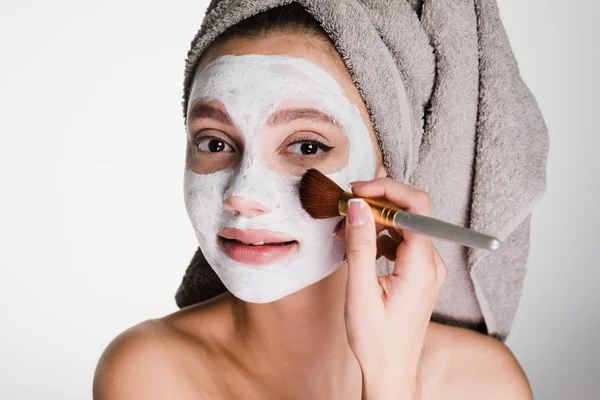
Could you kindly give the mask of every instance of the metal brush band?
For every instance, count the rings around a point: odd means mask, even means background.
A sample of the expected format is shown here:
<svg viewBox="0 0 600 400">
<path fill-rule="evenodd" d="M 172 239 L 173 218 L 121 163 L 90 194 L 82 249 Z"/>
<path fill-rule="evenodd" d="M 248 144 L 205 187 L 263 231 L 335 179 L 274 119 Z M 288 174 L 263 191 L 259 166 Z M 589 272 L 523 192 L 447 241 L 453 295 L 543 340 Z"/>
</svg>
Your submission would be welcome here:
<svg viewBox="0 0 600 400">
<path fill-rule="evenodd" d="M 375 222 L 389 227 L 394 227 L 393 219 L 398 208 L 382 202 L 373 199 L 363 198 L 369 205 L 373 213 Z M 358 198 L 358 196 L 354 196 L 352 193 L 344 191 L 341 195 L 338 202 L 338 211 L 341 216 L 347 216 L 348 201 L 352 198 Z"/>
</svg>

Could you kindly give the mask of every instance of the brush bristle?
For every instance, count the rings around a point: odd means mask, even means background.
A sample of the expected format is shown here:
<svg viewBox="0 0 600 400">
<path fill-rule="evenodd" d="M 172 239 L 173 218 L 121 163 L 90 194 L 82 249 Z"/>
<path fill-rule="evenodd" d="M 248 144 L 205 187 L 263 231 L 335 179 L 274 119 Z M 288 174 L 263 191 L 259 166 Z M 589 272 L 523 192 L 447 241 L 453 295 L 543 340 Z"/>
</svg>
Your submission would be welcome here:
<svg viewBox="0 0 600 400">
<path fill-rule="evenodd" d="M 307 212 L 311 216 L 316 219 L 323 219 L 332 218 L 340 215 L 338 209 L 338 201 L 344 190 L 339 187 L 336 183 L 320 172 L 315 169 L 309 169 L 303 176 L 300 182 L 299 195 L 302 206 Z"/>
</svg>

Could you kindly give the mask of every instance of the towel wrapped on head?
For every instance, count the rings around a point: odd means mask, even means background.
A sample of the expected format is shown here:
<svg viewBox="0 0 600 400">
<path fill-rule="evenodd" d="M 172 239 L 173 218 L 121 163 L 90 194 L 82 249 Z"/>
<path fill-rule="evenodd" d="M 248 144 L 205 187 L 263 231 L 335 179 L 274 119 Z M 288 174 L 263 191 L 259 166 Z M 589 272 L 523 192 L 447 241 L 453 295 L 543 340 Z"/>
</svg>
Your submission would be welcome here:
<svg viewBox="0 0 600 400">
<path fill-rule="evenodd" d="M 496 0 L 440 1 L 412 0 L 296 0 L 298 4 L 314 17 L 328 35 L 343 59 L 367 106 L 389 176 L 430 193 L 432 216 L 456 224 L 497 237 L 502 241 L 501 247 L 492 253 L 433 239 L 436 247 L 448 266 L 447 276 L 431 320 L 478 330 L 503 340 L 507 338 L 520 299 L 528 256 L 531 214 L 546 188 L 546 164 L 549 142 L 546 125 L 534 97 L 522 80 L 498 11 Z M 239 22 L 267 10 L 292 3 L 288 0 L 212 0 L 201 27 L 192 42 L 186 63 L 183 100 L 184 116 L 196 65 L 204 50 L 222 33 Z M 227 290 L 198 249 L 185 273 L 176 295 L 177 306 L 183 307 L 209 299 Z M 379 275 L 391 267 L 383 257 L 378 263 Z"/>
</svg>

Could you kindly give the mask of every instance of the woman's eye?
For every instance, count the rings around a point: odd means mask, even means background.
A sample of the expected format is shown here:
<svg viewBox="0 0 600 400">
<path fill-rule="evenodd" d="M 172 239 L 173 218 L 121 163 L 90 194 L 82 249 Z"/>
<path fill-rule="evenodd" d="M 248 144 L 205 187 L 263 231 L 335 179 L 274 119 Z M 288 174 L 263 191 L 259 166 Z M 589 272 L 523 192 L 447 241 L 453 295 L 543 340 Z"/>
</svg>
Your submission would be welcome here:
<svg viewBox="0 0 600 400">
<path fill-rule="evenodd" d="M 197 145 L 197 149 L 202 152 L 209 152 L 213 153 L 227 151 L 233 151 L 231 146 L 221 139 L 214 137 L 203 137 L 196 141 Z"/>
<path fill-rule="evenodd" d="M 288 149 L 292 152 L 297 154 L 306 155 L 312 155 L 317 154 L 321 152 L 327 152 L 333 149 L 333 147 L 328 146 L 318 141 L 314 140 L 306 141 L 296 142 L 288 145 Z"/>
</svg>

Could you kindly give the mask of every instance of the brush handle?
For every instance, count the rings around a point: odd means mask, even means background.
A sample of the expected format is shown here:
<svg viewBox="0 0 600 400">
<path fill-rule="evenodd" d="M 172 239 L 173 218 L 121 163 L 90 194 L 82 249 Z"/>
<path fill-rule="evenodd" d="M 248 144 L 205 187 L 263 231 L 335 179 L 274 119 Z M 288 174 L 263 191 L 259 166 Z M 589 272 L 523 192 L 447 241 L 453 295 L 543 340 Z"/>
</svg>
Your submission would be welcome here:
<svg viewBox="0 0 600 400">
<path fill-rule="evenodd" d="M 409 230 L 418 233 L 457 243 L 465 246 L 479 248 L 489 250 L 495 250 L 500 246 L 500 242 L 497 238 L 484 234 L 456 225 L 452 224 L 429 217 L 400 210 L 397 210 L 393 216 L 393 223 L 396 228 Z"/>
<path fill-rule="evenodd" d="M 498 249 L 501 243 L 497 238 L 456 225 L 445 222 L 434 218 L 408 212 L 386 202 L 364 197 L 356 196 L 352 192 L 343 191 L 338 201 L 338 209 L 339 215 L 346 216 L 348 201 L 353 198 L 362 198 L 370 207 L 373 213 L 375 222 L 382 225 L 415 232 L 466 246 L 488 250 L 494 250 Z"/>
</svg>

